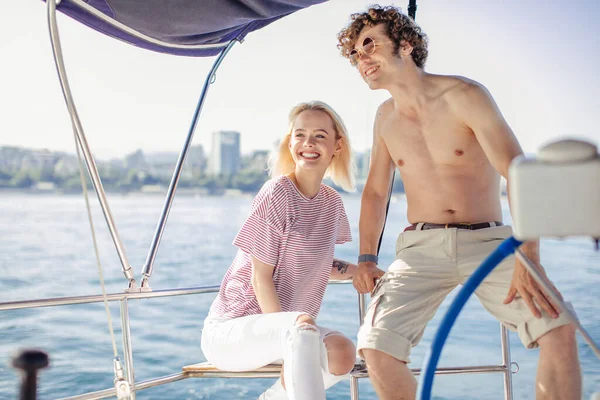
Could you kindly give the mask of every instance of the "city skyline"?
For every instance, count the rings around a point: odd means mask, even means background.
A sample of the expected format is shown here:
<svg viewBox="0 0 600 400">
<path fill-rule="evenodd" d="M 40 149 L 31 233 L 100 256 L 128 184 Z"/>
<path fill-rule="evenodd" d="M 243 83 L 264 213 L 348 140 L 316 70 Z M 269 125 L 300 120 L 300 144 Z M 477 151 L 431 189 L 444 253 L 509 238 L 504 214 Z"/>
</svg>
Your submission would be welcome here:
<svg viewBox="0 0 600 400">
<path fill-rule="evenodd" d="M 215 152 L 206 156 L 202 145 L 191 146 L 182 169 L 179 182 L 182 189 L 188 193 L 218 195 L 230 190 L 255 193 L 269 179 L 268 162 L 271 153 L 267 150 L 254 150 L 249 154 L 241 155 L 239 151 L 239 132 L 215 132 L 214 138 L 220 145 L 214 147 Z M 74 193 L 81 190 L 78 155 L 66 152 L 55 152 L 45 149 L 31 149 L 20 147 L 0 146 L 0 190 L 36 192 Z M 127 193 L 131 192 L 154 193 L 163 193 L 171 181 L 179 154 L 174 152 L 145 153 L 139 149 L 120 158 L 112 158 L 108 160 L 96 159 L 96 166 L 105 189 L 112 192 Z M 360 188 L 368 173 L 368 153 L 357 153 L 355 159 L 357 170 L 357 188 Z M 399 179 L 395 187 L 396 191 L 403 191 L 403 186 Z M 336 187 L 332 181 L 327 183 Z"/>
<path fill-rule="evenodd" d="M 139 148 L 125 154 L 105 158 L 93 156 L 96 161 L 107 162 L 127 163 L 127 159 L 134 158 L 141 153 L 143 157 L 152 159 L 153 164 L 175 164 L 180 154 L 178 151 L 150 151 Z M 192 163 L 192 167 L 196 167 L 201 164 L 208 168 L 212 152 L 206 150 L 202 144 L 194 144 L 189 149 L 184 166 Z M 358 169 L 357 174 L 366 176 L 368 169 L 364 166 L 368 166 L 370 158 L 370 148 L 363 150 L 353 150 L 352 154 Z M 4 149 L 13 148 L 31 152 L 40 155 L 52 153 L 61 154 L 76 157 L 76 151 L 70 151 L 54 150 L 46 148 L 33 148 L 22 146 L 0 145 L 0 150 Z M 244 158 L 255 158 L 257 157 L 268 158 L 275 149 L 263 149 L 258 148 L 239 153 L 240 161 Z M 5 160 L 0 160 L 0 168 Z M 268 166 L 265 161 L 265 168 Z"/>
<path fill-rule="evenodd" d="M 424 0 L 418 3 L 417 20 L 430 38 L 430 54 L 426 72 L 463 75 L 481 82 L 489 89 L 526 152 L 534 152 L 545 142 L 568 134 L 599 143 L 600 77 L 595 72 L 600 66 L 600 45 L 594 41 L 600 30 L 592 16 L 600 14 L 600 3 L 589 0 L 575 0 L 567 7 L 541 0 L 532 0 L 525 3 L 515 0 L 494 4 L 460 0 L 450 3 L 439 0 Z M 249 35 L 243 44 L 237 44 L 226 58 L 208 95 L 193 143 L 210 150 L 211 131 L 232 130 L 241 132 L 241 153 L 248 153 L 255 149 L 269 149 L 287 131 L 287 114 L 293 105 L 302 101 L 320 99 L 332 105 L 345 120 L 353 147 L 362 152 L 370 146 L 373 119 L 378 105 L 388 97 L 387 92 L 369 90 L 355 71 L 337 52 L 335 34 L 347 23 L 350 12 L 363 11 L 371 2 L 359 0 L 332 0 L 292 15 Z M 104 36 L 60 15 L 59 25 L 67 69 L 82 122 L 94 155 L 102 159 L 121 157 L 138 149 L 150 152 L 178 152 L 182 146 L 203 81 L 213 59 L 196 59 L 168 56 L 139 49 Z M 0 49 L 6 58 L 0 77 L 0 107 L 5 111 L 0 119 L 0 144 L 71 152 L 75 150 L 68 116 L 56 75 L 47 32 L 44 2 L 8 0 L 0 4 Z M 393 3 L 405 9 L 406 1 Z"/>
</svg>

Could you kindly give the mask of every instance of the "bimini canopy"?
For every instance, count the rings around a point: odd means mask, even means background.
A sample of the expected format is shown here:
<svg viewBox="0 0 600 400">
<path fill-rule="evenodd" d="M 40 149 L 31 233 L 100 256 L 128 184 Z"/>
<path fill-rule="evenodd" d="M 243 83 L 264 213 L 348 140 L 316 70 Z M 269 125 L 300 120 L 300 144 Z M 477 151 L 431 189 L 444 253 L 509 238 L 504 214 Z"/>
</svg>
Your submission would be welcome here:
<svg viewBox="0 0 600 400">
<path fill-rule="evenodd" d="M 261 28 L 285 16 L 314 4 L 322 3 L 328 0 L 62 0 L 57 6 L 57 10 L 98 31 L 136 46 L 164 53 L 189 56 L 212 56 L 218 54 L 231 40 L 242 40 L 248 33 Z"/>
</svg>

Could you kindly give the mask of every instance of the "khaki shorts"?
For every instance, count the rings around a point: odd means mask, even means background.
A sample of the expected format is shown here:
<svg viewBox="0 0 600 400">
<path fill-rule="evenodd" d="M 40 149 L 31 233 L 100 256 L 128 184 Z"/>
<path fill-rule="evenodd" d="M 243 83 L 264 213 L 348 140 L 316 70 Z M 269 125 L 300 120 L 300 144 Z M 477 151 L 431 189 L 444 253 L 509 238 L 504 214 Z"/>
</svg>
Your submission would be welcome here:
<svg viewBox="0 0 600 400">
<path fill-rule="evenodd" d="M 502 241 L 513 234 L 510 225 L 476 230 L 467 230 L 454 228 L 407 231 L 399 235 L 396 247 L 396 260 L 376 285 L 371 295 L 371 301 L 363 324 L 358 333 L 358 354 L 362 357 L 362 349 L 375 349 L 386 353 L 409 364 L 411 350 L 421 339 L 425 328 L 446 296 L 459 284 L 464 284 L 483 261 Z M 557 319 L 553 319 L 542 310 L 542 318 L 538 319 L 533 316 L 523 299 L 518 297 L 508 305 L 503 304 L 509 289 L 514 267 L 514 256 L 509 256 L 489 274 L 475 292 L 481 303 L 493 316 L 510 329 L 517 332 L 522 343 L 528 348 L 537 347 L 537 339 L 557 327 L 569 324 L 567 317 L 562 312 Z"/>
</svg>

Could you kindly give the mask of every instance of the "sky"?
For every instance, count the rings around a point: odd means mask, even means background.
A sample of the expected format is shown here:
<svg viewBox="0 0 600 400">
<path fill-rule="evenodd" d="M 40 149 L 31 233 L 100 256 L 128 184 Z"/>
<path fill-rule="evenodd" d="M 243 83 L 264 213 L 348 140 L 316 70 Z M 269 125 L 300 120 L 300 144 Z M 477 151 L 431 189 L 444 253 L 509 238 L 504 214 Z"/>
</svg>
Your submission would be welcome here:
<svg viewBox="0 0 600 400">
<path fill-rule="evenodd" d="M 430 54 L 425 70 L 432 73 L 465 76 L 480 82 L 489 89 L 526 152 L 534 152 L 544 143 L 564 136 L 583 138 L 600 145 L 600 31 L 600 2 L 593 0 L 504 0 L 418 0 L 417 21 L 430 38 Z M 286 132 L 288 111 L 300 101 L 321 100 L 330 104 L 346 122 L 353 147 L 360 152 L 370 147 L 374 115 L 379 104 L 390 96 L 386 91 L 370 91 L 356 70 L 338 53 L 336 35 L 347 23 L 351 13 L 365 10 L 373 1 L 349 0 L 332 0 L 296 13 L 248 35 L 244 43 L 236 44 L 224 61 L 209 92 L 193 142 L 210 150 L 211 132 L 218 130 L 240 130 L 242 153 L 269 148 Z M 58 23 L 67 70 L 77 108 L 92 151 L 99 158 L 119 157 L 141 148 L 146 152 L 179 151 L 183 144 L 206 75 L 214 59 L 189 58 L 162 54 L 140 49 L 100 34 L 60 14 Z M 0 8 L 0 146 L 6 145 L 74 152 L 75 148 L 70 122 L 57 77 L 47 28 L 45 4 L 38 0 L 1 0 Z M 409 0 L 405 1 L 391 3 L 406 9 Z"/>
</svg>

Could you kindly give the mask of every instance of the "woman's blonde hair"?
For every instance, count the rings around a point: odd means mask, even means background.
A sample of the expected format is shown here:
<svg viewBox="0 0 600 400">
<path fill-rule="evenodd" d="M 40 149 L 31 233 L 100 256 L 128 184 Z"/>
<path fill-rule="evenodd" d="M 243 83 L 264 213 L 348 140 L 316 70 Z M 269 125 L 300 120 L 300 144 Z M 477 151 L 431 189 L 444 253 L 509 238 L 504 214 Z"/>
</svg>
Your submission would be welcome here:
<svg viewBox="0 0 600 400">
<path fill-rule="evenodd" d="M 300 114 L 305 111 L 320 111 L 326 113 L 332 121 L 336 132 L 336 141 L 340 140 L 341 146 L 341 150 L 338 154 L 334 156 L 325 174 L 324 178 L 330 178 L 336 185 L 340 186 L 347 191 L 354 191 L 354 167 L 351 147 L 346 128 L 340 116 L 326 103 L 319 101 L 314 101 L 310 102 L 304 102 L 293 107 L 289 115 L 289 126 L 288 131 L 280 143 L 278 149 L 273 155 L 270 161 L 270 173 L 273 178 L 293 172 L 296 166 L 289 149 L 289 145 L 295 121 Z"/>
</svg>

